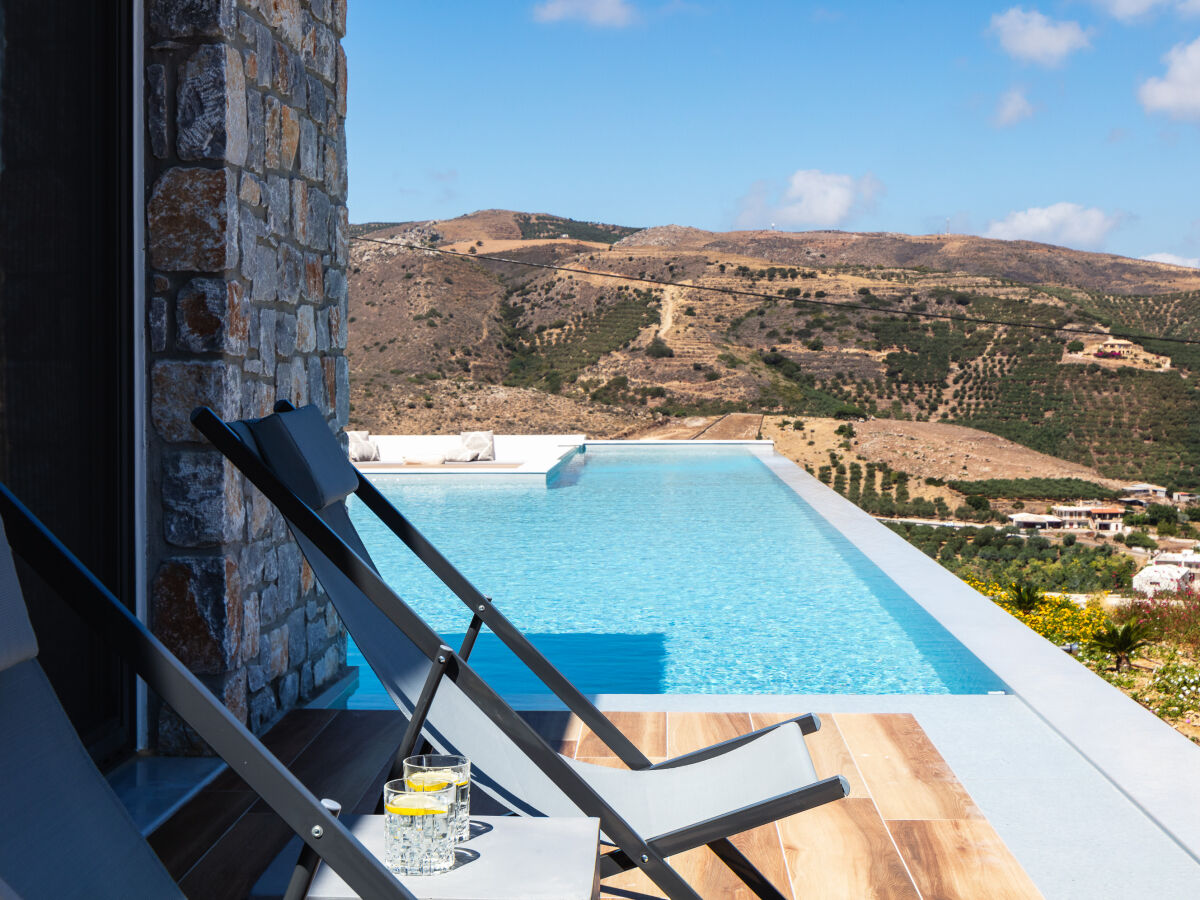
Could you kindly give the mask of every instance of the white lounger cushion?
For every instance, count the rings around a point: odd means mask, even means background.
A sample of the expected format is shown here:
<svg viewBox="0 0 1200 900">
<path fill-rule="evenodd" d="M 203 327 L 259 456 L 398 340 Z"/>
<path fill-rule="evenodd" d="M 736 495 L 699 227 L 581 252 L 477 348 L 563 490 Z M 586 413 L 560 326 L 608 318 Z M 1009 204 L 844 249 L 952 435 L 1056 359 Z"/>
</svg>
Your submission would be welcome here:
<svg viewBox="0 0 1200 900">
<path fill-rule="evenodd" d="M 495 460 L 494 441 L 494 433 L 490 431 L 461 432 L 462 445 L 468 449 L 477 451 L 476 459 L 482 461 L 491 461 Z"/>
<path fill-rule="evenodd" d="M 378 445 L 369 438 L 369 431 L 346 431 L 349 440 L 348 451 L 350 460 L 355 462 L 376 461 L 380 460 L 380 453 Z"/>
<path fill-rule="evenodd" d="M 446 462 L 468 462 L 476 460 L 479 456 L 479 451 L 475 449 L 471 449 L 463 446 L 448 451 L 445 455 Z"/>
</svg>

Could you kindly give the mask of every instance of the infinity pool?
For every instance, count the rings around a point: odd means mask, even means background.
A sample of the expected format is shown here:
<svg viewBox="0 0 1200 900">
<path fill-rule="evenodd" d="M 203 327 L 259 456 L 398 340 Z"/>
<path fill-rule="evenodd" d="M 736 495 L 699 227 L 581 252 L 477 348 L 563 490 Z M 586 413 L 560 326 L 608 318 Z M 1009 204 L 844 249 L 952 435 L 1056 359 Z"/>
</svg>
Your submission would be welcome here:
<svg viewBox="0 0 1200 900">
<path fill-rule="evenodd" d="M 382 475 L 372 479 L 382 492 L 573 681 L 586 693 L 861 694 L 895 693 L 958 694 L 1004 690 L 1004 683 L 768 469 L 748 446 L 684 444 L 676 447 L 593 445 L 574 457 L 546 482 L 525 476 Z M 471 613 L 357 501 L 350 513 L 384 578 L 453 646 L 458 646 Z M 491 635 L 484 632 L 470 660 L 507 697 L 547 692 L 545 688 Z M 360 667 L 360 686 L 348 704 L 355 708 L 391 707 L 390 701 L 351 642 L 348 662 Z"/>
</svg>

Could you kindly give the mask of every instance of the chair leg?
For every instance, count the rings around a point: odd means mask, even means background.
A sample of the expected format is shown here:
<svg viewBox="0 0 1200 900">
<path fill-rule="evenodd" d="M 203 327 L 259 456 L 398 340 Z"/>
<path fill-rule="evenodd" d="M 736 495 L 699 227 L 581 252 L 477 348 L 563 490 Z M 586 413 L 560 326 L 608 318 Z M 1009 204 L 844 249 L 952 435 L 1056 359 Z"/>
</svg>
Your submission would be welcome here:
<svg viewBox="0 0 1200 900">
<path fill-rule="evenodd" d="M 756 896 L 765 900 L 787 900 L 786 896 L 775 887 L 748 858 L 738 850 L 728 838 L 721 838 L 707 845 L 722 862 L 750 888 Z"/>
</svg>

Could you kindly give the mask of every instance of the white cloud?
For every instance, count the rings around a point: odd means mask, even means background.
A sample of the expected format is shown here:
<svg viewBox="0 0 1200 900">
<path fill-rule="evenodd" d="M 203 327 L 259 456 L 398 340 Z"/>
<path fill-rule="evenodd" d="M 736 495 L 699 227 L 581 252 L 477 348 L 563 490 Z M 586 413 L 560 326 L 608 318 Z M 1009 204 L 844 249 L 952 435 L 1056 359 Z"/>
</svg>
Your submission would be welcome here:
<svg viewBox="0 0 1200 900">
<path fill-rule="evenodd" d="M 1109 13 L 1113 17 L 1126 22 L 1130 22 L 1158 9 L 1167 6 L 1173 6 L 1181 13 L 1186 15 L 1200 13 L 1200 0 L 1093 0 L 1094 4 Z"/>
<path fill-rule="evenodd" d="M 591 25 L 606 27 L 622 27 L 632 24 L 637 18 L 636 10 L 624 0 L 547 0 L 534 6 L 533 15 L 535 20 L 541 22 L 554 22 L 570 20 L 579 20 Z"/>
<path fill-rule="evenodd" d="M 1200 268 L 1200 257 L 1184 257 L 1171 253 L 1163 253 L 1149 254 L 1141 259 L 1180 266 L 1196 268 Z"/>
<path fill-rule="evenodd" d="M 769 185 L 765 182 L 757 182 L 742 200 L 737 218 L 737 228 L 748 228 L 775 225 L 786 227 L 836 227 L 871 207 L 885 187 L 870 173 L 860 178 L 845 174 L 823 172 L 819 170 L 798 170 L 791 176 L 776 202 L 771 202 Z"/>
<path fill-rule="evenodd" d="M 1033 115 L 1033 108 L 1020 88 L 1012 88 L 1001 96 L 992 120 L 997 127 L 1006 127 L 1014 124 Z"/>
<path fill-rule="evenodd" d="M 1003 219 L 990 222 L 985 237 L 1012 240 L 1022 239 L 1067 246 L 1092 249 L 1101 246 L 1108 235 L 1121 221 L 1121 215 L 1107 213 L 1097 208 L 1086 208 L 1076 203 L 1060 202 L 1047 207 L 1014 211 Z"/>
<path fill-rule="evenodd" d="M 1129 21 L 1137 18 L 1157 8 L 1168 4 L 1172 0 L 1094 0 L 1095 5 L 1099 6 L 1114 17 L 1123 21 Z"/>
<path fill-rule="evenodd" d="M 1026 11 L 1021 7 L 1013 7 L 1003 13 L 993 15 L 989 30 L 996 34 L 1003 48 L 1014 58 L 1050 67 L 1060 65 L 1071 52 L 1089 46 L 1087 35 L 1079 24 L 1073 21 L 1055 21 L 1034 10 Z"/>
<path fill-rule="evenodd" d="M 1139 98 L 1146 112 L 1164 112 L 1175 119 L 1200 119 L 1200 37 L 1189 45 L 1180 44 L 1170 50 L 1163 59 L 1168 64 L 1164 77 L 1147 79 L 1139 88 Z"/>
</svg>

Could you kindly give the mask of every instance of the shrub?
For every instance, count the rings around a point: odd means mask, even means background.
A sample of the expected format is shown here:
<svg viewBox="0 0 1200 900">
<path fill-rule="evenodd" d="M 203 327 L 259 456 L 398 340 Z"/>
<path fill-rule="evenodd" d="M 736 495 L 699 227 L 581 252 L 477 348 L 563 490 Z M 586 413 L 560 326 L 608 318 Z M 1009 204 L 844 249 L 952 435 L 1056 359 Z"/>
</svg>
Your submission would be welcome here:
<svg viewBox="0 0 1200 900">
<path fill-rule="evenodd" d="M 1124 665 L 1131 665 L 1131 656 L 1151 642 L 1152 628 L 1149 623 L 1135 622 L 1128 622 L 1119 625 L 1109 622 L 1094 635 L 1090 642 L 1093 648 L 1114 657 L 1116 670 L 1119 673 Z"/>
<path fill-rule="evenodd" d="M 646 355 L 652 358 L 666 358 L 674 356 L 674 352 L 660 336 L 655 336 L 647 346 L 645 351 Z"/>
</svg>

